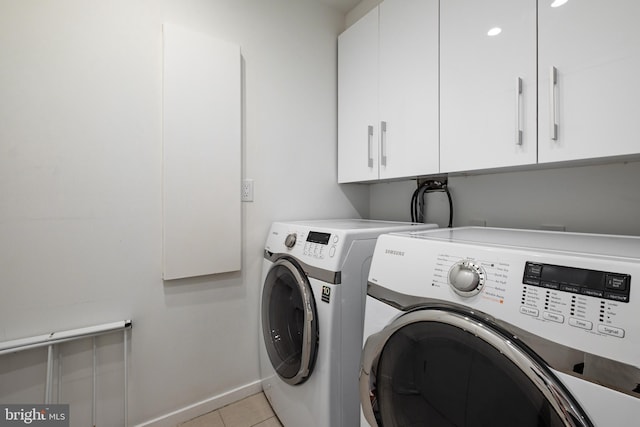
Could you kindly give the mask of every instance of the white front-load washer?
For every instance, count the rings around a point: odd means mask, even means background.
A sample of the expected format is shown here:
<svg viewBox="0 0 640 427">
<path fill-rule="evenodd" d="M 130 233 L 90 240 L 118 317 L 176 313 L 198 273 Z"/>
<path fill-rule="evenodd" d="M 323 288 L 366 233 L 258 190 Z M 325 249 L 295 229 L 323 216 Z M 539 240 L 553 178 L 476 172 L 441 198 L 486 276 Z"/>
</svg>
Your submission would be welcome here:
<svg viewBox="0 0 640 427">
<path fill-rule="evenodd" d="M 380 234 L 393 231 L 430 229 L 437 225 L 363 220 L 326 220 L 318 221 L 279 222 L 272 225 L 265 245 L 261 299 L 260 352 L 260 373 L 264 392 L 281 422 L 287 427 L 350 427 L 359 424 L 358 378 L 367 277 L 376 239 Z"/>
<path fill-rule="evenodd" d="M 384 426 L 492 427 L 567 426 L 626 427 L 640 424 L 640 241 L 638 237 L 468 227 L 412 233 L 395 233 L 379 237 L 369 273 L 360 379 L 361 425 Z"/>
</svg>

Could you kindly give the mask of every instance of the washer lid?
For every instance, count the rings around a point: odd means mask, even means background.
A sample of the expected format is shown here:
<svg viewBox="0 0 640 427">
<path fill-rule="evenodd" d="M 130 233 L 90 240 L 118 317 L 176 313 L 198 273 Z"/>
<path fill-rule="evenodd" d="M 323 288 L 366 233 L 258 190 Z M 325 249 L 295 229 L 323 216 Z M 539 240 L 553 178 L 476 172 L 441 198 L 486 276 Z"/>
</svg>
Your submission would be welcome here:
<svg viewBox="0 0 640 427">
<path fill-rule="evenodd" d="M 348 230 L 352 231 L 377 229 L 391 231 L 395 228 L 400 228 L 405 229 L 413 227 L 420 227 L 424 228 L 425 224 L 391 221 L 372 220 L 360 219 L 329 219 L 327 220 L 321 220 L 299 221 L 286 222 L 285 224 L 305 226 L 312 228 L 319 228 L 337 230 Z M 432 225 L 432 229 L 436 227 L 436 225 Z"/>
<path fill-rule="evenodd" d="M 539 230 L 512 229 L 481 227 L 461 227 L 459 228 L 430 230 L 424 231 L 393 233 L 414 238 L 480 246 L 487 246 L 506 247 L 514 249 L 548 251 L 607 257 L 614 257 L 640 260 L 640 237 L 630 236 L 563 232 Z"/>
</svg>

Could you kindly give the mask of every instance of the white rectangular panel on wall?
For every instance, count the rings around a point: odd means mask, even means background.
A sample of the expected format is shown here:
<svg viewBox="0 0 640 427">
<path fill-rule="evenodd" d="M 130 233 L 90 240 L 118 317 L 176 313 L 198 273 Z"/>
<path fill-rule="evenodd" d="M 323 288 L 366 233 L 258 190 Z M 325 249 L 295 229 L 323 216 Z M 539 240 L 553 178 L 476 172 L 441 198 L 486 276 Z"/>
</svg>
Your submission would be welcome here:
<svg viewBox="0 0 640 427">
<path fill-rule="evenodd" d="M 163 93 L 163 279 L 168 280 L 240 270 L 241 265 L 241 211 L 240 190 L 241 168 L 241 56 L 239 46 L 165 23 L 163 29 L 164 48 Z"/>
</svg>

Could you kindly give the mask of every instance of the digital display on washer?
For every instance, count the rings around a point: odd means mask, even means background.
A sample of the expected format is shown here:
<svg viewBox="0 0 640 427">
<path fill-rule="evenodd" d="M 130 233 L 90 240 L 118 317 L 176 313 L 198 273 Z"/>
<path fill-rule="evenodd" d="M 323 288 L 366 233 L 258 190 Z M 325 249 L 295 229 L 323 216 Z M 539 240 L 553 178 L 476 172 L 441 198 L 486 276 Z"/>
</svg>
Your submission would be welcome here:
<svg viewBox="0 0 640 427">
<path fill-rule="evenodd" d="M 330 233 L 326 233 L 310 231 L 307 237 L 306 241 L 308 242 L 320 244 L 327 245 L 331 236 Z"/>
<path fill-rule="evenodd" d="M 631 276 L 627 274 L 607 272 L 547 264 L 526 262 L 523 278 L 523 284 L 537 286 L 606 299 L 622 302 L 629 302 Z"/>
</svg>

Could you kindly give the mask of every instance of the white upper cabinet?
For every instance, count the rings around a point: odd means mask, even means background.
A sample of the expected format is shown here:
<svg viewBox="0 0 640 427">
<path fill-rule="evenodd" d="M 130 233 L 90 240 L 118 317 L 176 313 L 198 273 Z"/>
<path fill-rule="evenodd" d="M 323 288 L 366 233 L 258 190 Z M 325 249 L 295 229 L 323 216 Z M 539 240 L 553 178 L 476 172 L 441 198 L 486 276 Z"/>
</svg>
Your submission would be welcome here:
<svg viewBox="0 0 640 427">
<path fill-rule="evenodd" d="M 338 101 L 339 116 L 338 125 L 338 179 L 340 183 L 407 177 L 439 173 L 438 130 L 438 0 L 386 0 L 339 36 Z"/>
<path fill-rule="evenodd" d="M 640 113 L 640 0 L 445 0 L 386 0 L 339 37 L 339 61 L 338 182 L 358 182 L 559 162 L 589 161 L 640 154 L 636 126 Z"/>
<path fill-rule="evenodd" d="M 446 0 L 440 4 L 441 47 L 440 60 L 441 96 L 440 101 L 441 129 L 440 138 L 441 172 L 451 172 L 533 164 L 537 161 L 537 134 L 536 111 L 537 80 L 536 71 L 536 0 Z"/>
<path fill-rule="evenodd" d="M 608 1 L 584 0 L 539 0 L 539 163 L 634 154 L 640 152 L 637 123 L 640 117 L 640 23 L 640 2 L 636 0 L 612 0 Z"/>
<path fill-rule="evenodd" d="M 338 47 L 338 183 L 346 182 L 365 181 L 378 179 L 378 48 L 378 8 L 376 8 L 353 25 L 338 37 Z"/>
<path fill-rule="evenodd" d="M 439 173 L 438 110 L 438 0 L 386 0 L 380 4 L 379 46 L 380 58 L 379 112 L 380 142 L 380 179 L 386 179 Z"/>
</svg>

